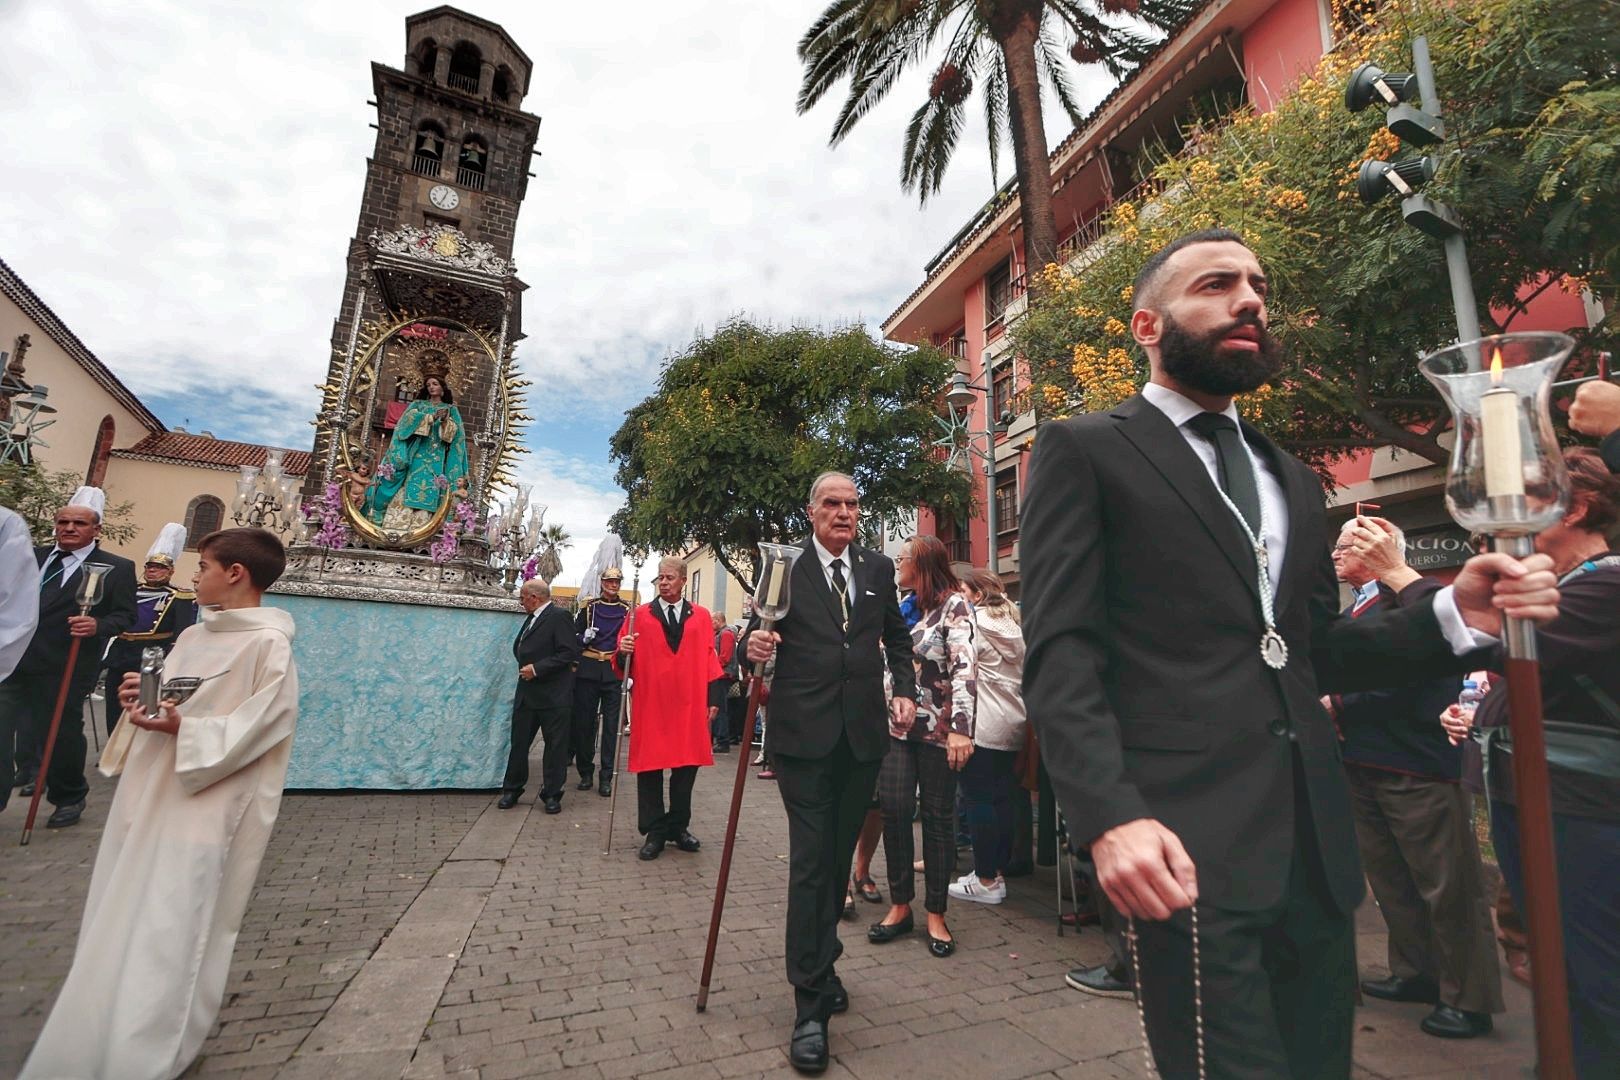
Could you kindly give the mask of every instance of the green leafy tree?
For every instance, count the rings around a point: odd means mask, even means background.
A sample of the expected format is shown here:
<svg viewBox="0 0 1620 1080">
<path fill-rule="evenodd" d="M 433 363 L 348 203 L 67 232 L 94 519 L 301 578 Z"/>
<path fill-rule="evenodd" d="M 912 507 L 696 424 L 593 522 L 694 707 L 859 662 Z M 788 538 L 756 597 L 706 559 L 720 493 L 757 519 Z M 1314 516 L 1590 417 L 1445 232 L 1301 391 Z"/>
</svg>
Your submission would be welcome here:
<svg viewBox="0 0 1620 1080">
<path fill-rule="evenodd" d="M 54 543 L 54 522 L 57 511 L 68 503 L 82 482 L 82 474 L 64 470 L 53 472 L 37 466 L 24 467 L 9 462 L 0 464 L 0 505 L 15 511 L 26 521 L 35 544 Z M 123 544 L 133 539 L 138 529 L 128 520 L 135 504 L 127 502 L 107 505 L 103 516 L 102 537 L 105 543 Z"/>
<path fill-rule="evenodd" d="M 726 570 L 752 588 L 758 542 L 789 542 L 807 536 L 806 495 L 815 476 L 830 469 L 851 474 L 861 490 L 863 518 L 890 517 L 924 503 L 961 515 L 971 506 L 967 475 L 947 465 L 933 443 L 941 435 L 934 406 L 954 368 L 948 356 L 933 348 L 894 349 L 877 342 L 859 327 L 827 332 L 800 328 L 776 331 L 738 319 L 697 340 L 665 366 L 655 393 L 631 409 L 609 445 L 628 502 L 609 523 L 631 549 L 679 551 L 707 543 Z"/>
<path fill-rule="evenodd" d="M 1020 194 L 1026 265 L 1039 268 L 1056 259 L 1057 231 L 1051 196 L 1052 181 L 1042 113 L 1042 81 L 1076 126 L 1083 121 L 1069 76 L 1069 62 L 1100 65 L 1118 78 L 1127 75 L 1145 58 L 1159 37 L 1152 32 L 1180 26 L 1201 0 L 834 0 L 810 27 L 798 45 L 804 72 L 797 107 L 801 114 L 814 107 L 836 84 L 848 79 L 849 91 L 834 123 L 831 141 L 836 146 L 868 111 L 884 98 L 906 70 L 924 64 L 939 45 L 943 49 L 925 101 L 912 116 L 905 135 L 901 170 L 902 190 L 916 191 L 924 202 L 938 190 L 965 123 L 967 103 L 977 85 L 981 90 L 993 175 L 998 168 L 1003 138 L 1010 136 Z"/>
<path fill-rule="evenodd" d="M 1033 405 L 1047 415 L 1107 409 L 1132 394 L 1147 376 L 1145 360 L 1128 336 L 1132 276 L 1149 255 L 1177 234 L 1218 225 L 1240 231 L 1269 271 L 1272 329 L 1290 350 L 1290 365 L 1277 381 L 1238 402 L 1244 414 L 1323 472 L 1337 459 L 1361 449 L 1392 445 L 1439 463 L 1449 453 L 1439 441 L 1450 415 L 1417 369 L 1418 356 L 1456 338 L 1441 244 L 1403 223 L 1393 198 L 1368 208 L 1356 197 L 1354 181 L 1361 162 L 1405 155 L 1377 108 L 1352 116 L 1343 105 L 1343 87 L 1352 67 L 1367 59 L 1390 71 L 1409 70 L 1411 37 L 1429 36 L 1450 138 L 1437 149 L 1441 172 L 1425 191 L 1457 208 L 1468 232 L 1471 263 L 1485 331 L 1519 328 L 1530 300 L 1546 292 L 1591 290 L 1610 314 L 1595 327 L 1569 326 L 1583 346 L 1575 367 L 1615 344 L 1620 218 L 1615 212 L 1620 122 L 1613 59 L 1620 47 L 1620 5 L 1614 0 L 1416 0 L 1377 8 L 1364 30 L 1328 57 L 1272 113 L 1240 115 L 1155 169 L 1158 195 L 1112 207 L 1108 232 L 1073 268 L 1048 267 L 1042 291 L 1012 333 L 1031 374 Z"/>
</svg>

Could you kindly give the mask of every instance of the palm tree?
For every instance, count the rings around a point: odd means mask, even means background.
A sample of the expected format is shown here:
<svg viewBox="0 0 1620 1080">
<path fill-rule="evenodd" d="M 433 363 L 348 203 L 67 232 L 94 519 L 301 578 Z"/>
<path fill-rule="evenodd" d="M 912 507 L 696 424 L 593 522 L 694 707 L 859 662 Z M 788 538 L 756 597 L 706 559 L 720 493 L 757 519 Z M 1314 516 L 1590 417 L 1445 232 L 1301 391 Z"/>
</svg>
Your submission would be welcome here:
<svg viewBox="0 0 1620 1080">
<path fill-rule="evenodd" d="M 536 572 L 549 585 L 562 570 L 559 551 L 572 546 L 571 536 L 562 524 L 552 524 L 544 527 L 540 535 L 542 551 L 536 565 Z"/>
<path fill-rule="evenodd" d="M 1082 121 L 1062 51 L 1079 64 L 1099 64 L 1116 77 L 1125 77 L 1148 55 L 1158 39 L 1143 27 L 1167 31 L 1181 24 L 1204 0 L 833 0 L 798 43 L 804 74 L 796 106 L 803 115 L 835 85 L 847 76 L 850 90 L 832 128 L 831 144 L 836 146 L 887 93 L 906 69 L 923 63 L 934 45 L 944 40 L 944 54 L 930 84 L 928 100 L 912 115 L 904 142 L 901 178 L 903 191 L 917 191 L 922 202 L 937 192 L 965 122 L 965 107 L 977 80 L 982 88 L 993 176 L 998 168 L 1003 135 L 1010 132 L 1020 199 L 1026 268 L 1034 270 L 1056 260 L 1057 233 L 1051 195 L 1052 181 L 1042 117 L 1042 78 L 1077 127 Z"/>
</svg>

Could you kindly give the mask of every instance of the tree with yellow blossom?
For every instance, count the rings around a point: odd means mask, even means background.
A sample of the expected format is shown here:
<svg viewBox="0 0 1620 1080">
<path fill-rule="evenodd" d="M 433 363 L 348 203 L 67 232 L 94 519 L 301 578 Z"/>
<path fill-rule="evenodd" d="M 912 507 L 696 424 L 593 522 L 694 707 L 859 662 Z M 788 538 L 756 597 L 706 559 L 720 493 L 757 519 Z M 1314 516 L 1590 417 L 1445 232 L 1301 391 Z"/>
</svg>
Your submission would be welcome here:
<svg viewBox="0 0 1620 1080">
<path fill-rule="evenodd" d="M 1269 272 L 1271 328 L 1287 349 L 1291 361 L 1276 382 L 1238 400 L 1242 414 L 1322 472 L 1343 454 L 1392 445 L 1439 463 L 1448 456 L 1439 439 L 1450 416 L 1415 367 L 1419 355 L 1454 340 L 1455 328 L 1441 246 L 1403 223 L 1394 200 L 1367 207 L 1355 196 L 1354 177 L 1363 160 L 1405 155 L 1377 108 L 1352 116 L 1343 105 L 1343 87 L 1352 68 L 1367 59 L 1390 71 L 1409 70 L 1411 37 L 1426 33 L 1433 55 L 1450 138 L 1437 152 L 1442 169 L 1426 190 L 1462 213 L 1486 332 L 1518 328 L 1532 298 L 1550 290 L 1583 291 L 1608 313 L 1595 327 L 1570 326 L 1581 343 L 1575 366 L 1616 345 L 1620 244 L 1620 92 L 1613 80 L 1613 57 L 1620 54 L 1620 4 L 1613 0 L 1416 0 L 1409 4 L 1365 5 L 1366 28 L 1321 62 L 1272 112 L 1238 114 L 1187 152 L 1162 161 L 1152 173 L 1158 193 L 1141 204 L 1123 201 L 1110 208 L 1107 233 L 1071 267 L 1048 266 L 1026 316 L 1012 331 L 1032 377 L 1030 400 L 1046 417 L 1112 408 L 1146 381 L 1146 359 L 1122 331 L 1131 316 L 1133 274 L 1152 253 L 1179 234 L 1217 226 L 1239 231 Z"/>
</svg>

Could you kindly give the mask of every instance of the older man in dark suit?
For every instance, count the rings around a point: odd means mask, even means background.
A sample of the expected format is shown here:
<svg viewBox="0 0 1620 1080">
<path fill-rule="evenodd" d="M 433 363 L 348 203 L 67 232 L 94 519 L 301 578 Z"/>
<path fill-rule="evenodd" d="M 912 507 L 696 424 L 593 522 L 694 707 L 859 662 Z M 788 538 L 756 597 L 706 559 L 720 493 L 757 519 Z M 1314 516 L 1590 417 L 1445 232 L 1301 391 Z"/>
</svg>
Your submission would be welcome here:
<svg viewBox="0 0 1620 1080">
<path fill-rule="evenodd" d="M 1073 837 L 1088 842 L 1103 890 L 1139 931 L 1140 993 L 1154 1055 L 1162 1075 L 1233 1077 L 1349 1077 L 1354 975 L 1352 912 L 1364 894 L 1349 796 L 1335 734 L 1319 695 L 1461 669 L 1458 657 L 1499 629 L 1501 611 L 1539 620 L 1553 617 L 1557 594 L 1549 559 L 1489 555 L 1471 560 L 1450 588 L 1409 607 L 1351 620 L 1339 616 L 1320 484 L 1311 470 L 1238 421 L 1232 398 L 1281 374 L 1282 358 L 1267 328 L 1267 279 L 1256 257 L 1234 233 L 1214 229 L 1180 238 L 1145 264 L 1134 286 L 1133 336 L 1151 363 L 1150 385 L 1115 409 L 1045 425 L 1037 439 L 1021 528 L 1026 639 L 1025 700 Z M 1201 978 L 1194 993 L 1191 909 L 1195 902 Z"/>
<path fill-rule="evenodd" d="M 827 1018 L 848 1007 L 848 996 L 833 968 L 842 950 L 837 931 L 857 835 L 872 797 L 878 771 L 889 743 L 883 681 L 886 666 L 894 682 L 892 709 L 902 727 L 911 724 L 916 708 L 911 636 L 899 610 L 893 562 L 880 553 L 854 544 L 860 501 L 853 479 L 841 473 L 823 473 L 811 486 L 808 509 L 813 532 L 791 575 L 793 607 L 772 631 L 749 634 L 746 654 L 755 664 L 776 657 L 766 738 L 789 823 L 789 888 L 786 924 L 786 968 L 795 991 L 796 1019 L 789 1050 L 790 1062 L 802 1072 L 815 1073 L 827 1068 Z"/>
<path fill-rule="evenodd" d="M 552 603 L 548 583 L 536 578 L 523 583 L 519 598 L 527 614 L 513 643 L 519 680 L 514 698 L 509 759 L 497 807 L 504 810 L 515 806 L 526 785 L 529 771 L 528 755 L 537 733 L 543 738 L 542 779 L 539 797 L 547 814 L 560 814 L 568 761 L 569 725 L 573 699 L 573 666 L 579 658 L 580 647 L 570 615 Z"/>
<path fill-rule="evenodd" d="M 134 625 L 136 614 L 136 583 L 133 563 L 99 548 L 104 496 L 100 489 L 83 487 L 55 517 L 55 543 L 35 548 L 39 569 L 39 625 L 15 671 L 0 686 L 0 809 L 15 784 L 31 796 L 43 760 L 51 716 L 59 695 L 73 639 L 81 642 L 68 684 L 68 694 L 46 777 L 46 797 L 56 808 L 45 824 L 47 828 L 63 828 L 79 822 L 89 789 L 85 774 L 87 747 L 83 717 L 84 703 L 93 687 L 108 640 Z M 76 594 L 87 564 L 106 567 L 102 597 L 87 615 L 80 615 Z"/>
</svg>

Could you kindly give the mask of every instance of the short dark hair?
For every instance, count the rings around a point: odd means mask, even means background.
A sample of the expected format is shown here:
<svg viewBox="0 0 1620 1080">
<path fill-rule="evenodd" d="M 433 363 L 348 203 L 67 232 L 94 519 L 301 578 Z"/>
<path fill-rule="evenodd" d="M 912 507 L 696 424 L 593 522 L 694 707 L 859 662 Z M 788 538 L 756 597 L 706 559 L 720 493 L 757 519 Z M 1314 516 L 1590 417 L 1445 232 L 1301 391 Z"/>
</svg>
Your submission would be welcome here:
<svg viewBox="0 0 1620 1080">
<path fill-rule="evenodd" d="M 1182 249 L 1196 244 L 1220 242 L 1234 242 L 1247 247 L 1247 243 L 1240 234 L 1225 228 L 1208 228 L 1184 234 L 1169 242 L 1146 261 L 1136 275 L 1132 286 L 1133 311 L 1149 307 L 1158 278 L 1169 259 Z"/>
<path fill-rule="evenodd" d="M 264 592 L 280 578 L 286 566 L 286 553 L 283 544 L 273 533 L 261 528 L 230 528 L 210 533 L 197 542 L 198 555 L 207 554 L 215 562 L 225 567 L 238 564 L 243 566 L 256 589 Z"/>
<path fill-rule="evenodd" d="M 1572 496 L 1585 506 L 1585 513 L 1578 528 L 1609 537 L 1620 522 L 1620 478 L 1610 472 L 1601 456 L 1591 448 L 1578 447 L 1565 450 L 1564 458 L 1570 481 Z"/>
<path fill-rule="evenodd" d="M 950 594 L 959 591 L 959 580 L 951 565 L 948 548 L 938 537 L 931 535 L 914 535 L 906 541 L 910 549 L 918 609 L 923 612 L 929 612 L 939 608 Z"/>
</svg>

